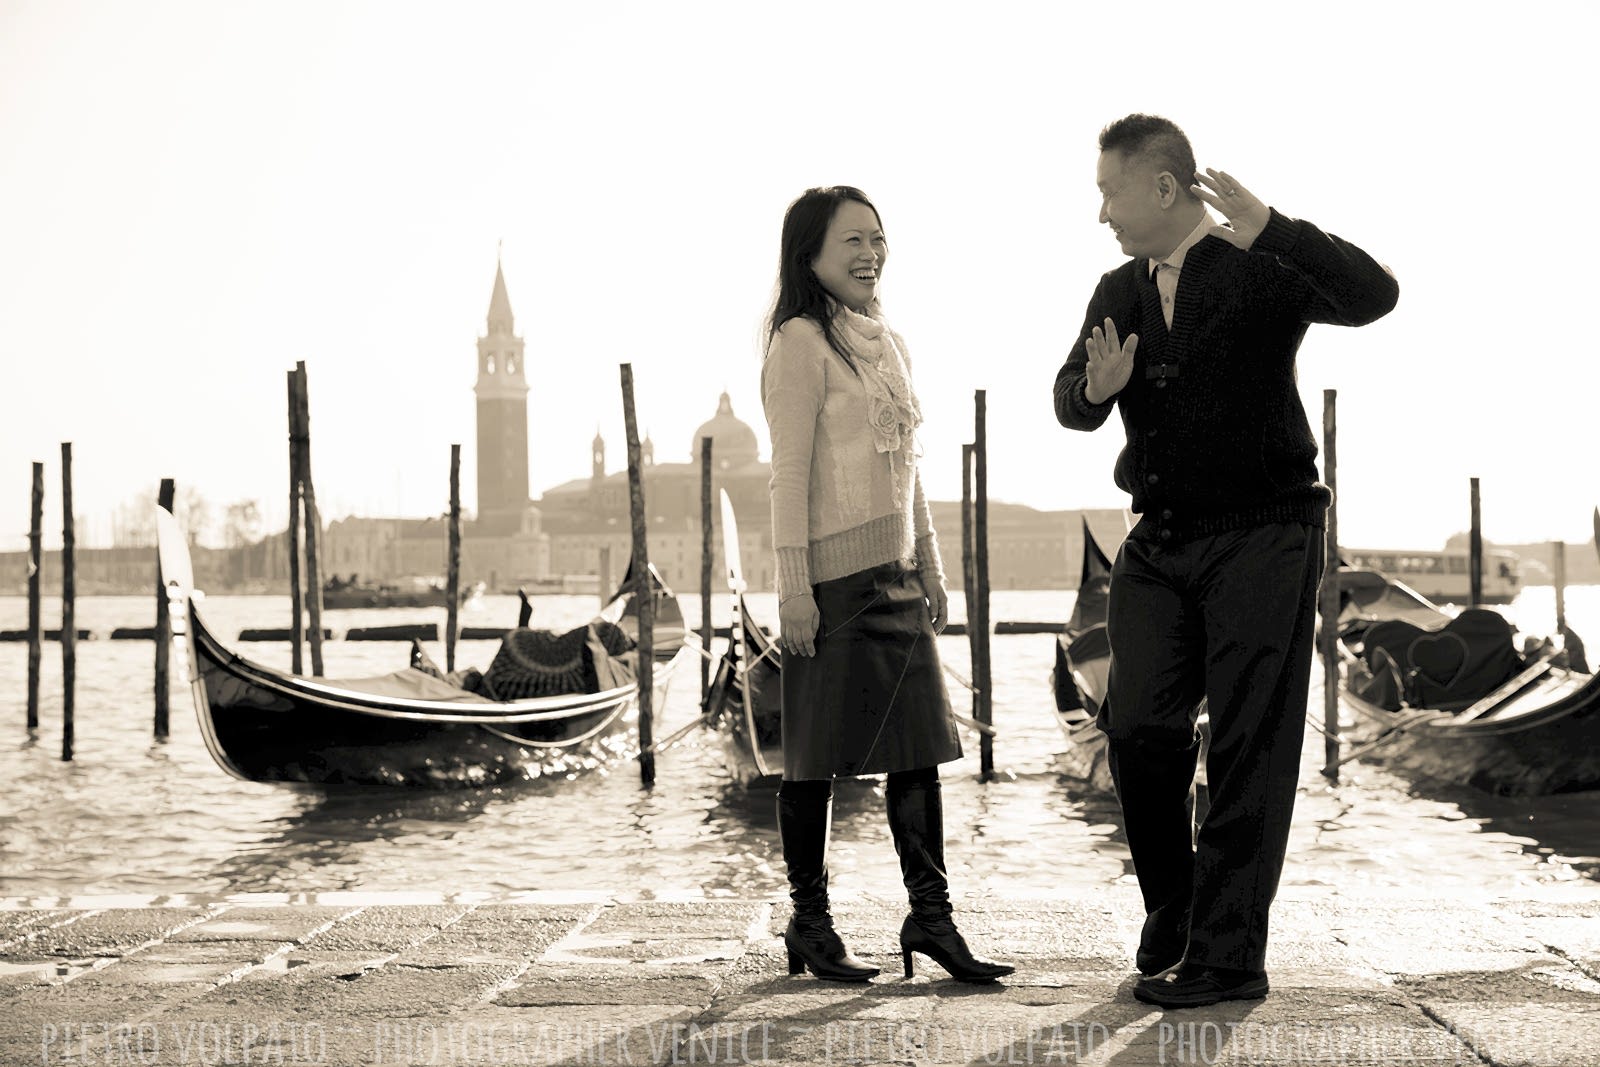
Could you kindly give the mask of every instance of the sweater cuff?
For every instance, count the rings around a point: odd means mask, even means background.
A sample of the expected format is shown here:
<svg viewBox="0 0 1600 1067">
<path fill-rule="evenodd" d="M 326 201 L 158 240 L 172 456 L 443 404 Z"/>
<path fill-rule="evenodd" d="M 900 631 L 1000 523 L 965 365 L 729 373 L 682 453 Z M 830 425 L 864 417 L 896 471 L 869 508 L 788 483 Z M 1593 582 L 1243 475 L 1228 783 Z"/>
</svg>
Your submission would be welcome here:
<svg viewBox="0 0 1600 1067">
<path fill-rule="evenodd" d="M 1087 419 L 1102 419 L 1109 415 L 1109 411 L 1116 401 L 1116 394 L 1097 404 L 1087 399 L 1087 374 L 1083 377 L 1074 381 L 1069 391 L 1068 400 L 1081 416 Z"/>
<path fill-rule="evenodd" d="M 919 573 L 925 582 L 936 579 L 942 582 L 945 576 L 936 535 L 932 531 L 916 539 L 915 559 Z"/>
<path fill-rule="evenodd" d="M 777 577 L 780 604 L 795 596 L 812 594 L 809 560 L 809 548 L 789 547 L 776 549 L 778 570 Z"/>
<path fill-rule="evenodd" d="M 1269 208 L 1269 222 L 1252 244 L 1248 251 L 1254 254 L 1281 256 L 1290 252 L 1298 241 L 1300 234 L 1300 222 L 1283 215 L 1274 209 Z"/>
</svg>

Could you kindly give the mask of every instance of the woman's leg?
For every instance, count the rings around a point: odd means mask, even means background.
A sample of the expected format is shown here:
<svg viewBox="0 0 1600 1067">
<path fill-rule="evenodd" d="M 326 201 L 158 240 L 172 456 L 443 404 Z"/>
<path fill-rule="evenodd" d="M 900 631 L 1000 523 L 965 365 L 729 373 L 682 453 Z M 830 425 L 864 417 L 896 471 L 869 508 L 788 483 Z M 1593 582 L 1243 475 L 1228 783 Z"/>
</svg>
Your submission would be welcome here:
<svg viewBox="0 0 1600 1067">
<path fill-rule="evenodd" d="M 831 819 L 832 782 L 825 780 L 783 780 L 778 793 L 777 808 L 781 845 L 790 885 L 793 915 L 785 933 L 790 975 L 809 968 L 817 977 L 844 981 L 864 981 L 878 974 L 880 970 L 852 956 L 835 931 L 829 906 L 826 855 Z"/>
<path fill-rule="evenodd" d="M 1013 972 L 1014 967 L 974 956 L 953 923 L 944 856 L 942 794 L 937 767 L 889 773 L 887 783 L 888 818 L 910 903 L 910 912 L 903 923 L 900 937 L 906 977 L 913 975 L 912 953 L 919 952 L 941 964 L 955 979 L 976 982 L 990 981 Z"/>
</svg>

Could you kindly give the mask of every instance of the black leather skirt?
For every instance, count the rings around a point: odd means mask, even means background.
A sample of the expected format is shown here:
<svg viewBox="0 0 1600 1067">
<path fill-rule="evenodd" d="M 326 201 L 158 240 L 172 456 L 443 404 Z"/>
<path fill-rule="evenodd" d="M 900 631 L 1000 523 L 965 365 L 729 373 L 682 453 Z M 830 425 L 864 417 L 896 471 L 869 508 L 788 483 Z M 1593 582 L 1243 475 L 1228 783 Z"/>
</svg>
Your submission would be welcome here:
<svg viewBox="0 0 1600 1067">
<path fill-rule="evenodd" d="M 785 780 L 821 779 L 927 768 L 962 757 L 921 577 L 915 568 L 895 561 L 812 586 L 821 617 L 813 658 L 785 653 L 782 664 L 782 737 Z"/>
</svg>

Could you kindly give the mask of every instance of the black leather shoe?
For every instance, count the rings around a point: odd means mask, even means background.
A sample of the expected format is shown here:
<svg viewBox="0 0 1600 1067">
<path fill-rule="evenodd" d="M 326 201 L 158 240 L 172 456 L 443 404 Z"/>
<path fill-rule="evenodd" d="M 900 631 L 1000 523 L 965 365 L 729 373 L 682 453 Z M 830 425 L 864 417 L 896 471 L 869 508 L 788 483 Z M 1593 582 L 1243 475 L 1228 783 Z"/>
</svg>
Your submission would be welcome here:
<svg viewBox="0 0 1600 1067">
<path fill-rule="evenodd" d="M 905 978 L 914 976 L 914 953 L 921 953 L 939 964 L 956 980 L 969 983 L 989 983 L 1014 972 L 1014 966 L 975 956 L 948 916 L 920 919 L 914 915 L 908 915 L 902 925 L 900 939 Z"/>
<path fill-rule="evenodd" d="M 795 915 L 784 934 L 789 975 L 798 975 L 809 969 L 817 978 L 845 982 L 866 982 L 880 973 L 880 969 L 854 956 L 834 931 L 830 917 L 824 913 L 820 916 Z"/>
<path fill-rule="evenodd" d="M 1134 998 L 1142 1002 L 1170 1008 L 1205 1006 L 1225 1001 L 1262 999 L 1270 992 L 1266 972 L 1223 969 L 1184 964 L 1165 972 L 1139 980 L 1134 987 Z"/>
<path fill-rule="evenodd" d="M 987 983 L 1015 972 L 1014 966 L 975 956 L 952 921 L 947 876 L 944 868 L 942 792 L 935 770 L 911 776 L 890 774 L 886 792 L 889 822 L 910 903 L 910 912 L 901 926 L 900 941 L 906 978 L 914 975 L 913 955 L 918 952 L 937 962 L 959 982 Z"/>
<path fill-rule="evenodd" d="M 879 974 L 879 969 L 855 957 L 844 944 L 834 928 L 829 905 L 826 856 L 831 816 L 831 784 L 825 781 L 784 782 L 780 789 L 777 807 L 781 844 L 790 884 L 793 914 L 784 934 L 789 974 L 798 975 L 809 969 L 816 977 L 837 981 L 864 982 Z"/>
</svg>

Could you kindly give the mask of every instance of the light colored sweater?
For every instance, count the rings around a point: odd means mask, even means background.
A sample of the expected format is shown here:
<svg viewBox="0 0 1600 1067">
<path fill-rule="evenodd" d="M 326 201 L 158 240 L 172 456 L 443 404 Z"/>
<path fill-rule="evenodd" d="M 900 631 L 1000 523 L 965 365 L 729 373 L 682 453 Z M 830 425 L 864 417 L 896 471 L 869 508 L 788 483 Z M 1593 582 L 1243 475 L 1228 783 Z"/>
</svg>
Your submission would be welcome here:
<svg viewBox="0 0 1600 1067">
<path fill-rule="evenodd" d="M 772 443 L 771 509 L 780 602 L 811 592 L 812 585 L 889 562 L 903 561 L 918 567 L 926 585 L 943 579 L 942 563 L 918 471 L 914 430 L 922 419 L 910 381 L 909 359 L 903 341 L 879 319 L 840 307 L 834 320 L 839 335 L 855 357 L 856 374 L 828 344 L 819 325 L 808 318 L 790 319 L 773 337 L 762 368 L 762 397 Z"/>
</svg>

